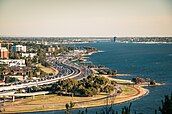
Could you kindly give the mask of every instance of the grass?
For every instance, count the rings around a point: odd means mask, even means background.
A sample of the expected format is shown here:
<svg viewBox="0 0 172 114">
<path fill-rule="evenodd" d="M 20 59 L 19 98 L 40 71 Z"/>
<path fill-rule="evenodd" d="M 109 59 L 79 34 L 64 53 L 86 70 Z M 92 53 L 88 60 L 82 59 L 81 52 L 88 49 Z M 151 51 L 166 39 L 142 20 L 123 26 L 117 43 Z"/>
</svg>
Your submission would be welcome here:
<svg viewBox="0 0 172 114">
<path fill-rule="evenodd" d="M 37 68 L 38 67 L 43 71 L 48 74 L 54 73 L 53 74 L 56 72 L 54 69 L 47 67 L 40 65 L 42 64 L 37 64 Z"/>
<path fill-rule="evenodd" d="M 44 96 L 42 95 L 38 96 L 35 96 L 35 99 L 32 99 L 32 97 L 28 97 L 24 99 L 19 100 L 14 102 L 10 102 L 6 103 L 6 107 L 7 106 L 13 105 L 12 104 L 16 106 L 19 105 L 32 105 L 47 104 L 60 104 L 69 103 L 71 101 L 75 102 L 80 101 L 90 100 L 92 99 L 105 97 L 105 95 L 97 95 L 93 97 L 79 97 L 63 96 L 58 96 L 55 94 L 51 94 L 47 95 Z"/>
<path fill-rule="evenodd" d="M 70 102 L 71 101 L 73 102 L 84 101 L 99 98 L 105 97 L 106 96 L 105 94 L 101 95 L 97 95 L 93 97 L 79 97 L 63 96 L 58 96 L 55 94 L 51 94 L 47 95 L 44 96 L 42 95 L 38 96 L 35 96 L 35 99 L 32 99 L 32 97 L 28 97 L 24 99 L 19 100 L 14 102 L 7 102 L 5 105 L 5 112 L 26 112 L 31 110 L 34 111 L 52 110 L 58 110 L 65 109 L 65 104 Z M 94 101 L 92 102 L 81 104 L 76 105 L 75 108 L 79 108 L 86 105 L 91 106 L 96 106 L 101 103 L 100 102 Z M 10 107 L 12 106 L 22 106 L 20 107 Z M 102 105 L 105 102 L 101 102 Z"/>
<path fill-rule="evenodd" d="M 20 112 L 37 111 L 54 110 L 60 110 L 65 109 L 65 104 L 71 102 L 69 101 L 75 102 L 80 101 L 84 101 L 99 98 L 105 97 L 108 94 L 104 93 L 100 93 L 102 94 L 91 97 L 80 97 L 62 96 L 58 96 L 55 94 L 51 94 L 43 96 L 44 95 L 35 96 L 35 99 L 32 99 L 32 97 L 27 97 L 24 99 L 19 100 L 14 102 L 8 102 L 6 103 L 4 108 L 0 110 L 7 112 Z M 114 99 L 113 100 L 114 103 L 118 103 L 122 101 L 123 102 L 128 100 L 129 99 L 125 99 L 130 96 L 134 96 L 137 92 L 137 90 L 131 86 L 126 86 L 126 85 L 121 87 L 123 91 L 120 96 L 118 96 Z M 86 102 L 78 104 L 75 105 L 74 108 L 79 108 L 88 107 L 97 106 L 106 105 L 106 99 L 102 99 L 104 100 L 100 100 L 94 101 Z M 19 107 L 14 107 L 16 106 L 21 106 Z M 109 101 L 110 103 L 110 100 Z"/>
<path fill-rule="evenodd" d="M 130 86 L 125 86 L 127 85 L 121 87 L 123 88 L 121 88 L 123 91 L 121 95 L 132 95 L 138 92 L 137 91 L 137 90 Z"/>
</svg>

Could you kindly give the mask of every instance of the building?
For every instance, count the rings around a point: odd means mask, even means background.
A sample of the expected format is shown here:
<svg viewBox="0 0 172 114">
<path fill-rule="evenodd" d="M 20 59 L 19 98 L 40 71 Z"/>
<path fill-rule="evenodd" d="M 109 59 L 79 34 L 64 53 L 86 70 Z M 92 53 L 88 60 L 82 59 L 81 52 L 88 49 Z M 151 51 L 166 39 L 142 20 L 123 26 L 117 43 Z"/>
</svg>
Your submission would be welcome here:
<svg viewBox="0 0 172 114">
<path fill-rule="evenodd" d="M 12 51 L 15 52 L 19 51 L 26 52 L 26 46 L 18 45 L 14 45 L 16 46 L 12 46 Z"/>
<path fill-rule="evenodd" d="M 116 37 L 113 38 L 114 42 L 116 41 Z"/>
<path fill-rule="evenodd" d="M 32 59 L 34 56 L 37 56 L 37 53 L 21 53 L 21 56 L 24 57 L 29 57 L 29 55 Z"/>
<path fill-rule="evenodd" d="M 0 79 L 0 85 L 5 85 L 5 82 L 4 81 Z"/>
<path fill-rule="evenodd" d="M 49 47 L 48 49 L 48 53 L 49 52 L 51 53 L 55 51 L 55 48 L 53 47 Z"/>
<path fill-rule="evenodd" d="M 10 67 L 13 66 L 25 66 L 25 59 L 0 59 L 0 64 L 6 64 L 10 66 Z"/>
<path fill-rule="evenodd" d="M 5 47 L 0 47 L 0 58 L 1 58 L 5 59 L 4 58 L 8 59 L 9 57 L 9 53 L 7 48 Z"/>
</svg>

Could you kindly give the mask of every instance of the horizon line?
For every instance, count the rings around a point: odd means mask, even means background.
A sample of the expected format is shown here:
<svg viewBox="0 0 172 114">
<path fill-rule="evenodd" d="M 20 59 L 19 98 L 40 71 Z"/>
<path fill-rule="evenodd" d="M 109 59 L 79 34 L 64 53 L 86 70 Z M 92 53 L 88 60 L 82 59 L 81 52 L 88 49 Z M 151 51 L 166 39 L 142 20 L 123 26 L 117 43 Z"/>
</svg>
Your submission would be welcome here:
<svg viewBox="0 0 172 114">
<path fill-rule="evenodd" d="M 12 38 L 18 38 L 16 37 L 21 38 L 115 38 L 113 37 L 120 38 L 125 38 L 123 37 L 128 38 L 133 37 L 148 38 L 156 38 L 154 37 L 163 38 L 172 37 L 172 36 L 0 36 L 2 38 L 9 38 L 7 37 Z"/>
</svg>

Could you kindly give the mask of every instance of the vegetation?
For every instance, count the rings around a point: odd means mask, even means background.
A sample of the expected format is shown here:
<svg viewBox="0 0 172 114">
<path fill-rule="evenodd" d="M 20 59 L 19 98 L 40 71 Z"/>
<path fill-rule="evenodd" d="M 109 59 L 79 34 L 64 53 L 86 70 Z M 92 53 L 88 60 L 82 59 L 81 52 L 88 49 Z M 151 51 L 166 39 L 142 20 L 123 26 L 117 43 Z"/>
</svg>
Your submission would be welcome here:
<svg viewBox="0 0 172 114">
<path fill-rule="evenodd" d="M 73 102 L 69 102 L 71 103 L 68 103 L 65 105 L 66 109 L 65 114 L 71 114 L 72 112 L 72 108 L 73 108 L 75 104 Z"/>
<path fill-rule="evenodd" d="M 155 85 L 157 83 L 155 82 L 157 81 L 146 78 L 140 78 L 136 77 L 138 78 L 132 78 L 132 80 L 130 80 L 136 84 L 141 84 L 145 83 L 146 84 Z"/>
<path fill-rule="evenodd" d="M 82 96 L 89 97 L 91 96 L 100 94 L 100 92 L 104 92 L 109 93 L 113 91 L 116 84 L 114 81 L 110 81 L 110 80 L 104 77 L 98 76 L 88 76 L 87 78 L 80 80 L 66 79 L 68 80 L 61 80 L 54 84 L 53 84 L 51 89 L 54 90 L 52 91 L 58 94 L 64 95 L 65 94 L 74 94 L 76 96 Z"/>
<path fill-rule="evenodd" d="M 159 107 L 159 112 L 160 110 L 161 114 L 171 114 L 172 112 L 172 94 L 170 98 L 168 95 L 165 95 L 165 97 L 164 102 L 162 99 L 162 107 Z M 155 110 L 155 112 L 156 112 L 156 111 Z"/>
<path fill-rule="evenodd" d="M 117 70 L 105 69 L 98 69 L 97 72 L 98 70 L 99 74 L 106 75 L 116 75 L 117 74 Z"/>
<path fill-rule="evenodd" d="M 18 81 L 17 78 L 7 76 L 6 78 L 5 76 L 5 83 L 10 83 Z"/>
<path fill-rule="evenodd" d="M 3 70 L 7 70 L 9 68 L 5 65 L 0 65 L 0 79 L 4 79 Z"/>
<path fill-rule="evenodd" d="M 55 70 L 51 68 L 43 66 L 44 65 L 38 64 L 37 63 L 37 68 L 38 68 L 48 74 L 54 74 L 55 72 Z"/>
</svg>

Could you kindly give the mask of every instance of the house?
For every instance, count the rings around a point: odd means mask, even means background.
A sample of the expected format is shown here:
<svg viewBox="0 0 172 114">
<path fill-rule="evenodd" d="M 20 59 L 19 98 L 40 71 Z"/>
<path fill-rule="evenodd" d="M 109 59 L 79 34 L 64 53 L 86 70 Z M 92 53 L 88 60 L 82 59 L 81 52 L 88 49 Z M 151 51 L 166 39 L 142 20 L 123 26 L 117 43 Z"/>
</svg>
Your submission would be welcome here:
<svg viewBox="0 0 172 114">
<path fill-rule="evenodd" d="M 26 71 L 22 70 L 13 70 L 12 69 L 11 74 L 16 75 L 26 75 Z"/>
<path fill-rule="evenodd" d="M 8 70 L 3 70 L 2 73 L 3 75 L 7 75 L 11 72 Z"/>
<path fill-rule="evenodd" d="M 10 68 L 11 74 L 16 75 L 25 75 L 29 72 L 32 71 L 32 67 L 19 67 L 13 66 Z"/>
<path fill-rule="evenodd" d="M 4 81 L 0 79 L 0 85 L 5 85 L 5 82 Z"/>
</svg>

